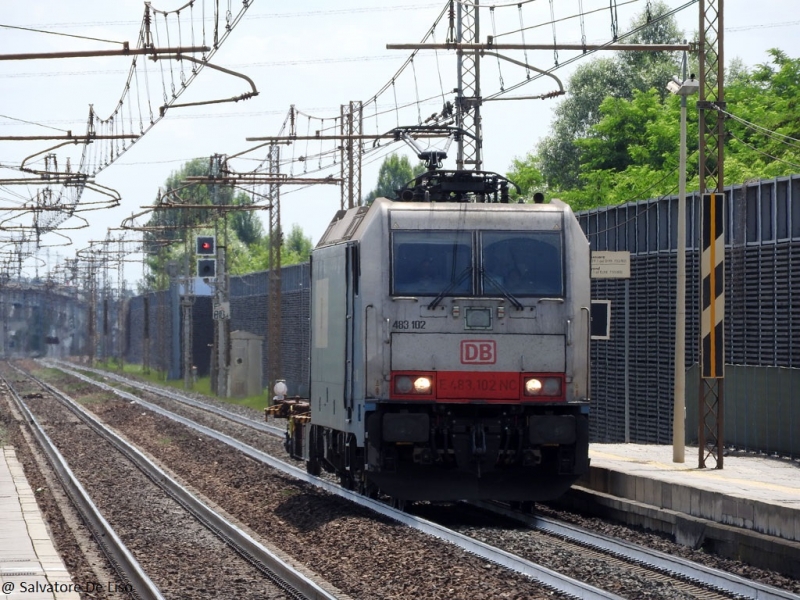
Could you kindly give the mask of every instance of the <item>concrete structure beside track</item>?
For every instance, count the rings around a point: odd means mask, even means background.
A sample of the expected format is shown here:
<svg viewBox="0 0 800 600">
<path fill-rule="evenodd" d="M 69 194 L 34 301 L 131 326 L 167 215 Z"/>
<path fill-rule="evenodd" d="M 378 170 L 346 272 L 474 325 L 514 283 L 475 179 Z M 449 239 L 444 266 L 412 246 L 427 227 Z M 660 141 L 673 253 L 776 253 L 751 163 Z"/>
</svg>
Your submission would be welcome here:
<svg viewBox="0 0 800 600">
<path fill-rule="evenodd" d="M 28 483 L 12 446 L 0 447 L 0 577 L 1 595 L 6 600 L 22 599 L 33 600 L 79 600 L 80 594 L 71 590 L 75 586 L 60 556 L 56 550 L 36 501 L 34 492 Z"/>
<path fill-rule="evenodd" d="M 700 548 L 763 568 L 774 570 L 800 579 L 800 461 L 753 455 L 725 455 L 725 469 L 698 469 L 696 460 L 698 448 L 686 449 L 687 463 L 672 463 L 672 447 L 667 445 L 617 444 L 590 444 L 591 467 L 589 475 L 581 479 L 564 500 L 565 504 L 626 523 L 673 535 L 677 542 L 695 548 Z"/>
</svg>

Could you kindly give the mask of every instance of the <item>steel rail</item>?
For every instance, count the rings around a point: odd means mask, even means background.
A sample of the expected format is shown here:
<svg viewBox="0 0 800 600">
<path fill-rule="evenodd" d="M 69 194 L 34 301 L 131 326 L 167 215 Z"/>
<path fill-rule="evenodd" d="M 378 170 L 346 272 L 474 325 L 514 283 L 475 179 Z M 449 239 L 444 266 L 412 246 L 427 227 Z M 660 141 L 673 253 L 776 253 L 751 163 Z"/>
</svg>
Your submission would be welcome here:
<svg viewBox="0 0 800 600">
<path fill-rule="evenodd" d="M 784 590 L 749 580 L 734 574 L 709 567 L 678 557 L 596 533 L 540 516 L 522 514 L 495 503 L 485 502 L 471 502 L 470 504 L 522 522 L 535 529 L 561 536 L 569 540 L 663 571 L 678 575 L 725 592 L 759 600 L 800 600 L 800 596 Z M 169 391 L 151 386 L 142 385 L 147 390 L 196 407 L 274 435 L 283 436 L 283 430 L 262 423 Z M 122 383 L 130 383 L 129 379 L 95 369 L 80 367 L 85 370 L 109 377 Z"/>
<path fill-rule="evenodd" d="M 676 574 L 691 580 L 727 593 L 757 600 L 800 600 L 800 596 L 784 590 L 749 580 L 739 576 L 658 551 L 593 532 L 548 518 L 534 515 L 526 515 L 492 502 L 475 501 L 469 504 L 523 523 L 534 529 L 559 536 L 569 541 L 618 556 L 645 566 L 667 572 L 671 575 Z"/>
<path fill-rule="evenodd" d="M 337 597 L 320 586 L 235 525 L 211 509 L 178 482 L 151 461 L 137 448 L 111 430 L 91 413 L 70 397 L 51 385 L 29 374 L 24 374 L 62 401 L 65 406 L 102 438 L 111 444 L 157 485 L 205 526 L 289 594 L 298 599 L 323 600 L 336 600 Z M 142 405 L 142 400 L 135 400 Z M 94 384 L 99 383 L 89 379 Z"/>
<path fill-rule="evenodd" d="M 239 415 L 222 408 L 214 406 L 168 390 L 123 377 L 116 374 L 89 367 L 75 365 L 56 360 L 45 360 L 44 364 L 51 364 L 59 368 L 63 367 L 80 371 L 84 371 L 106 377 L 125 385 L 133 385 L 148 392 L 168 398 L 177 402 L 185 404 L 197 409 L 205 411 L 274 436 L 284 437 L 285 429 L 274 426 Z"/>
<path fill-rule="evenodd" d="M 97 381 L 69 368 L 58 366 L 59 370 L 144 407 L 163 416 L 180 423 L 238 450 L 247 456 L 334 495 L 348 500 L 421 532 L 440 539 L 481 558 L 531 578 L 551 588 L 574 597 L 589 600 L 623 600 L 619 596 L 577 580 L 421 518 L 413 516 L 309 474 L 298 468 L 273 457 L 229 436 L 216 431 L 121 390 Z"/>
<path fill-rule="evenodd" d="M 117 572 L 133 586 L 139 598 L 143 600 L 164 600 L 164 596 L 144 571 L 138 562 L 100 512 L 63 457 L 36 418 L 28 408 L 7 379 L 0 374 L 0 379 L 5 383 L 17 408 L 22 414 L 60 481 L 65 491 L 91 531 L 93 536 Z"/>
</svg>

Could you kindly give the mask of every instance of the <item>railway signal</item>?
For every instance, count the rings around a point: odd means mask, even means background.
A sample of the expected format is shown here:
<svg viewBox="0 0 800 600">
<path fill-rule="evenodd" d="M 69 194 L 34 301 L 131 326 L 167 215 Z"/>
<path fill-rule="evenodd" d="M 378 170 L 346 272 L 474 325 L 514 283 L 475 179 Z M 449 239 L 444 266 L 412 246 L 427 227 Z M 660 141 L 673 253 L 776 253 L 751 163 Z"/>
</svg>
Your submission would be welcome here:
<svg viewBox="0 0 800 600">
<path fill-rule="evenodd" d="M 197 261 L 197 276 L 205 279 L 214 278 L 216 275 L 216 258 L 207 258 L 210 257 L 216 257 L 216 243 L 215 236 L 204 236 L 198 235 L 196 238 L 196 253 L 199 257 Z"/>
<path fill-rule="evenodd" d="M 216 245 L 214 236 L 196 236 L 196 254 L 201 255 L 212 256 L 216 256 Z"/>
<path fill-rule="evenodd" d="M 216 259 L 197 259 L 197 276 L 206 279 L 214 278 L 216 275 Z"/>
</svg>

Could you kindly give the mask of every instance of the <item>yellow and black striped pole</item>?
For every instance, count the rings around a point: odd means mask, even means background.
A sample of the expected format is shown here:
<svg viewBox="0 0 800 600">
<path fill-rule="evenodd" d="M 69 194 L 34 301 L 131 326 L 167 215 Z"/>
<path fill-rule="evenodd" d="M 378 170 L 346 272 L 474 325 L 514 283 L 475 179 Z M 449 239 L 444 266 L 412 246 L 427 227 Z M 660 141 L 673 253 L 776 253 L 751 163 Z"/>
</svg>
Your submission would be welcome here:
<svg viewBox="0 0 800 600">
<path fill-rule="evenodd" d="M 713 193 L 703 195 L 702 231 L 701 280 L 701 361 L 703 378 L 718 379 L 724 377 L 724 313 L 725 305 L 724 282 L 724 229 L 723 225 L 724 203 L 725 194 Z"/>
<path fill-rule="evenodd" d="M 703 194 L 702 201 L 701 242 L 701 317 L 699 421 L 699 442 L 700 456 L 699 467 L 704 469 L 706 458 L 713 456 L 716 460 L 716 468 L 721 469 L 723 465 L 723 405 L 722 398 L 724 371 L 724 324 L 725 302 L 724 220 L 725 198 L 724 193 Z"/>
</svg>

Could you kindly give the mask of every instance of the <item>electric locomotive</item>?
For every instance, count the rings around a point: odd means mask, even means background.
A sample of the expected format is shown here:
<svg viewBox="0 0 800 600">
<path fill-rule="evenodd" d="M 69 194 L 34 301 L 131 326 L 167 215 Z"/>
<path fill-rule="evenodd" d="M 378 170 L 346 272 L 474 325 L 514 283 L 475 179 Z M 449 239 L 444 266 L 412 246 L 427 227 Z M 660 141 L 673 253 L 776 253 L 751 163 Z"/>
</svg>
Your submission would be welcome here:
<svg viewBox="0 0 800 600">
<path fill-rule="evenodd" d="M 385 493 L 397 501 L 479 499 L 538 501 L 557 498 L 588 470 L 590 277 L 589 244 L 569 206 L 560 202 L 529 204 L 509 202 L 508 179 L 491 172 L 431 170 L 415 179 L 392 200 L 380 197 L 372 205 L 338 211 L 311 256 L 311 304 L 310 413 L 290 418 L 285 445 L 290 454 L 305 461 L 309 473 L 335 472 L 345 486 L 368 494 Z"/>
</svg>

